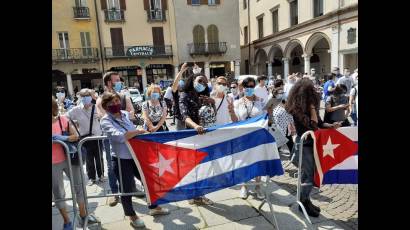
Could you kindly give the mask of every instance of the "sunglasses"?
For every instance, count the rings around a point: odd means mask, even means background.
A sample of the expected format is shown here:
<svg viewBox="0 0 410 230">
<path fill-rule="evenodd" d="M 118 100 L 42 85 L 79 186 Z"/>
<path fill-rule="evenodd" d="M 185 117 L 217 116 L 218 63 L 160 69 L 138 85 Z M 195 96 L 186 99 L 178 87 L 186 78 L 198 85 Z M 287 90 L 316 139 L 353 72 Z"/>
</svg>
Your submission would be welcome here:
<svg viewBox="0 0 410 230">
<path fill-rule="evenodd" d="M 255 85 L 247 85 L 249 86 L 245 86 L 245 88 L 255 88 Z"/>
<path fill-rule="evenodd" d="M 217 82 L 218 86 L 219 85 L 227 86 L 227 83 L 225 83 Z"/>
</svg>

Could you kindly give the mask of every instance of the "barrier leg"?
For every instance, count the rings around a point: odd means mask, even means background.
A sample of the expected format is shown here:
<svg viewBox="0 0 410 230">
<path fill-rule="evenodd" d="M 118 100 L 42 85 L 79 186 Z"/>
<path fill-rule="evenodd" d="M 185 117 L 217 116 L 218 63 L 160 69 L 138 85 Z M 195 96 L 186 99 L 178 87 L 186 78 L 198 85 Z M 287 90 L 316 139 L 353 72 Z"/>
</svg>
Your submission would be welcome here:
<svg viewBox="0 0 410 230">
<path fill-rule="evenodd" d="M 266 176 L 267 181 L 264 184 L 263 182 L 265 198 L 263 200 L 261 204 L 259 205 L 258 209 L 261 213 L 261 209 L 265 203 L 267 203 L 269 207 L 272 218 L 272 222 L 271 222 L 274 226 L 275 228 L 279 230 L 279 226 L 277 220 L 274 210 L 273 205 L 269 198 L 270 197 L 270 193 L 268 193 L 267 189 L 271 183 L 270 178 L 269 176 Z"/>
<path fill-rule="evenodd" d="M 312 223 L 308 215 L 304 206 L 300 200 L 301 189 L 302 165 L 303 144 L 305 137 L 309 134 L 311 133 L 307 132 L 302 135 L 299 145 L 299 156 L 298 169 L 298 173 L 297 192 L 297 199 L 296 201 L 299 206 L 300 206 L 305 217 L 308 221 L 311 225 Z"/>
</svg>

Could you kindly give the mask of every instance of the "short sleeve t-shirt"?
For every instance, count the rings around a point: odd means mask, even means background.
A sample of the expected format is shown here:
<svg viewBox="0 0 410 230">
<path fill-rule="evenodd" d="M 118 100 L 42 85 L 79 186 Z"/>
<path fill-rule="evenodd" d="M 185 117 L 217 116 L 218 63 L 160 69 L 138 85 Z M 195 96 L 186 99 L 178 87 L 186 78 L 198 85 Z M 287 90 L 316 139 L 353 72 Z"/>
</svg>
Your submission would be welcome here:
<svg viewBox="0 0 410 230">
<path fill-rule="evenodd" d="M 244 97 L 242 98 L 234 101 L 234 110 L 237 117 L 239 121 L 242 121 L 247 119 L 253 117 L 260 115 L 263 113 L 263 103 L 260 101 L 253 101 L 245 100 Z"/>
<path fill-rule="evenodd" d="M 171 87 L 168 87 L 164 95 L 164 98 L 166 98 L 170 100 L 173 100 L 172 89 Z"/>
<path fill-rule="evenodd" d="M 327 97 L 326 102 L 326 106 L 329 105 L 332 107 L 333 107 L 344 104 L 348 104 L 348 97 L 344 95 L 338 96 L 332 96 L 334 95 Z M 345 115 L 345 111 L 347 110 L 341 109 L 331 112 L 329 119 L 332 121 L 336 122 L 337 121 L 343 121 L 346 119 Z"/>
<path fill-rule="evenodd" d="M 52 164 L 57 164 L 63 162 L 66 158 L 65 153 L 62 146 L 59 144 L 54 144 L 53 142 L 52 147 Z M 58 119 L 52 124 L 52 134 L 55 135 L 62 135 L 62 131 L 67 131 L 68 121 L 68 119 L 64 116 L 60 116 L 61 123 L 63 130 L 60 129 L 60 127 Z"/>
<path fill-rule="evenodd" d="M 228 100 L 232 100 L 233 102 L 233 100 L 229 95 L 225 95 L 222 102 L 222 98 L 213 97 L 213 98 L 215 101 L 215 106 L 217 110 L 216 120 L 215 125 L 221 125 L 226 124 L 231 122 L 230 115 L 228 109 Z M 219 111 L 218 109 L 219 106 Z M 228 98 L 229 96 L 229 99 Z"/>
</svg>

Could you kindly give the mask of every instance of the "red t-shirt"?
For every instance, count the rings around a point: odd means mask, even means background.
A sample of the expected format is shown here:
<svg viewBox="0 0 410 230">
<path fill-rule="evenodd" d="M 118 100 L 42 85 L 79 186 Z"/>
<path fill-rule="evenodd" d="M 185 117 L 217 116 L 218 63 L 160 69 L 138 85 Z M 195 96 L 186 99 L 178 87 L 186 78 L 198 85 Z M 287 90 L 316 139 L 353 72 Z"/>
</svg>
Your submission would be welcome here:
<svg viewBox="0 0 410 230">
<path fill-rule="evenodd" d="M 65 159 L 66 161 L 66 156 L 62 146 L 59 144 L 54 144 L 53 142 L 52 147 L 52 164 L 55 164 L 63 162 Z M 68 124 L 68 119 L 64 116 L 60 116 L 61 123 L 63 130 L 60 129 L 60 127 L 58 119 L 52 124 L 52 134 L 56 134 L 61 135 L 62 133 L 62 131 L 66 131 Z"/>
</svg>

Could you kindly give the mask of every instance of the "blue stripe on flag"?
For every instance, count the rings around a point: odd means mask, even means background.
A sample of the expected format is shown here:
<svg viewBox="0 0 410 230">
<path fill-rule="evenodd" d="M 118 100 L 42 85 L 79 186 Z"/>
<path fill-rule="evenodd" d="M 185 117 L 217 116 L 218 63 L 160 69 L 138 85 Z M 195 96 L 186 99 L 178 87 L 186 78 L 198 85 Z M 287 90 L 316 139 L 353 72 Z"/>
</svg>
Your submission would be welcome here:
<svg viewBox="0 0 410 230">
<path fill-rule="evenodd" d="M 358 170 L 329 170 L 324 176 L 322 184 L 358 184 Z"/>
<path fill-rule="evenodd" d="M 193 183 L 172 189 L 163 197 L 157 200 L 156 205 L 172 202 L 195 198 L 195 197 L 202 196 L 209 193 L 251 180 L 257 176 L 270 176 L 283 175 L 283 170 L 280 158 L 275 160 L 261 161 L 255 163 L 251 165 L 210 178 L 209 178 Z"/>
<path fill-rule="evenodd" d="M 151 141 L 161 143 L 165 143 L 170 141 L 174 141 L 185 138 L 198 135 L 197 131 L 193 129 L 188 129 L 186 130 L 158 132 L 150 134 L 139 135 L 134 138 L 136 138 L 142 140 Z M 262 114 L 262 115 L 248 119 L 248 120 L 232 123 L 231 123 L 224 125 L 213 126 L 209 128 L 206 129 L 207 132 L 211 132 L 216 130 L 217 129 L 227 127 L 232 127 L 242 125 L 259 122 L 260 120 L 264 120 L 267 119 L 268 114 Z"/>
<path fill-rule="evenodd" d="M 275 142 L 275 141 L 271 134 L 266 129 L 263 128 L 239 137 L 210 146 L 203 148 L 197 150 L 201 151 L 209 154 L 200 162 L 203 163 L 220 158 L 240 152 L 263 144 Z"/>
</svg>

